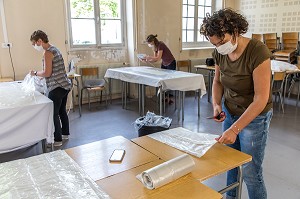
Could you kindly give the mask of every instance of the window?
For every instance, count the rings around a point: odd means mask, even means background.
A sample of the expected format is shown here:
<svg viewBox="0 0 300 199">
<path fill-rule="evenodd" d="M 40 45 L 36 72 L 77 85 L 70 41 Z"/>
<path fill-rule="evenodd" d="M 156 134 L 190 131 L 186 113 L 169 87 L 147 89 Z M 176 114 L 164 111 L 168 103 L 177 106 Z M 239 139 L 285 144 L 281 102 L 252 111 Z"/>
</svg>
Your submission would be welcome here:
<svg viewBox="0 0 300 199">
<path fill-rule="evenodd" d="M 207 13 L 211 14 L 215 9 L 213 4 L 215 0 L 183 0 L 182 13 L 182 44 L 183 48 L 204 47 L 210 47 L 212 46 L 203 35 L 200 35 L 199 31 L 203 20 Z"/>
<path fill-rule="evenodd" d="M 71 47 L 76 48 L 92 47 L 115 46 L 124 46 L 124 6 L 121 0 L 68 0 L 69 16 L 70 43 Z"/>
</svg>

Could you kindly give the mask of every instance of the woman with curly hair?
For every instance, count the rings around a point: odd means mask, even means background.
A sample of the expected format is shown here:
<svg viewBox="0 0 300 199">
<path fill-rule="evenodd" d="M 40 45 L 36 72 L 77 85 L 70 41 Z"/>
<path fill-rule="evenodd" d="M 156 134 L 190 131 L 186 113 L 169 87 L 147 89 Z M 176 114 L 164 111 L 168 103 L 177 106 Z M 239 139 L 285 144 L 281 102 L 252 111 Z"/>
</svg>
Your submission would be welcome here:
<svg viewBox="0 0 300 199">
<path fill-rule="evenodd" d="M 248 31 L 248 23 L 242 15 L 230 9 L 223 9 L 216 12 L 211 16 L 207 15 L 204 19 L 199 32 L 206 37 L 216 48 L 213 53 L 213 57 L 215 61 L 215 76 L 213 82 L 212 94 L 214 115 L 216 116 L 224 110 L 225 116 L 221 118 L 214 117 L 216 122 L 223 122 L 223 134 L 216 140 L 220 143 L 225 144 L 235 149 L 239 150 L 252 156 L 252 161 L 244 165 L 242 169 L 243 173 L 243 179 L 247 185 L 248 193 L 250 199 L 263 199 L 267 198 L 267 193 L 263 177 L 262 166 L 270 122 L 273 113 L 272 104 L 272 98 L 270 86 L 271 78 L 271 73 L 270 60 L 271 54 L 267 47 L 261 42 L 257 40 L 254 40 L 241 36 Z M 229 185 L 237 181 L 238 169 L 232 169 L 227 174 L 227 184 Z M 227 198 L 237 198 L 236 189 L 227 192 Z"/>
</svg>

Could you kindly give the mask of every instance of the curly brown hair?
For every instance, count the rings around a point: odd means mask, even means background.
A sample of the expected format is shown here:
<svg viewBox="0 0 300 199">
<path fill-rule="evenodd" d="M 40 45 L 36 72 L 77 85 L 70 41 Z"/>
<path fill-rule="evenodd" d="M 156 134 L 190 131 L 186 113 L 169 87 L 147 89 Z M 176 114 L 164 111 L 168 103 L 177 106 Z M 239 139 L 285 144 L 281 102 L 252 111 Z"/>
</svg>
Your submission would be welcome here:
<svg viewBox="0 0 300 199">
<path fill-rule="evenodd" d="M 216 36 L 221 39 L 223 39 L 224 38 L 226 33 L 230 34 L 231 35 L 235 38 L 236 35 L 240 35 L 246 33 L 248 29 L 248 25 L 249 25 L 246 19 L 243 15 L 239 14 L 230 8 L 226 8 L 218 11 L 214 12 L 212 16 L 211 17 L 208 13 L 206 16 L 203 20 L 203 23 L 200 28 L 200 34 L 204 35 L 208 40 L 208 37 Z"/>
<path fill-rule="evenodd" d="M 41 30 L 36 30 L 38 31 L 34 31 L 30 37 L 30 41 L 35 41 L 35 42 L 39 40 L 40 38 L 44 43 L 48 43 L 49 41 L 47 34 Z"/>
</svg>

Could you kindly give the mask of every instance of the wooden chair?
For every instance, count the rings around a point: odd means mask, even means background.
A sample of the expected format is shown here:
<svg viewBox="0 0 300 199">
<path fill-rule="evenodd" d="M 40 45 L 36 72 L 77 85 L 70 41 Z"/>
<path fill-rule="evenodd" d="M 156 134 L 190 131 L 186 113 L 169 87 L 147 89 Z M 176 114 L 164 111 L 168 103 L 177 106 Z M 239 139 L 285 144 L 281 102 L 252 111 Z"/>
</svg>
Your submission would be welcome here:
<svg viewBox="0 0 300 199">
<path fill-rule="evenodd" d="M 98 67 L 91 67 L 87 68 L 80 68 L 80 73 L 82 80 L 81 98 L 80 102 L 82 105 L 83 91 L 86 90 L 88 95 L 89 111 L 90 109 L 90 93 L 92 93 L 93 92 L 96 97 L 97 93 L 98 92 L 100 91 L 100 104 L 102 101 L 102 94 L 103 90 L 105 92 L 106 100 L 106 107 L 107 105 L 107 95 L 105 87 L 106 82 L 105 79 L 100 79 L 99 76 L 98 71 Z"/>
<path fill-rule="evenodd" d="M 252 34 L 252 39 L 256 39 L 262 42 L 264 42 L 263 39 L 263 34 Z"/>
<path fill-rule="evenodd" d="M 272 53 L 278 50 L 279 48 L 279 38 L 277 37 L 277 33 L 264 33 L 263 36 L 263 40 L 266 45 Z"/>
<path fill-rule="evenodd" d="M 299 33 L 297 32 L 285 32 L 287 33 L 282 33 L 282 50 L 275 52 L 274 55 L 276 60 L 287 61 L 285 62 L 294 63 L 296 60 L 296 53 L 299 37 Z"/>
<path fill-rule="evenodd" d="M 191 72 L 191 60 L 178 60 L 177 63 L 177 69 L 178 71 Z"/>
<path fill-rule="evenodd" d="M 277 95 L 279 98 L 279 111 L 281 106 L 281 108 L 283 113 L 284 113 L 284 111 L 283 97 L 284 91 L 284 85 L 286 74 L 286 72 L 274 72 L 273 74 L 271 87 L 272 89 L 272 94 L 276 95 L 275 96 L 275 103 L 277 100 Z"/>
</svg>

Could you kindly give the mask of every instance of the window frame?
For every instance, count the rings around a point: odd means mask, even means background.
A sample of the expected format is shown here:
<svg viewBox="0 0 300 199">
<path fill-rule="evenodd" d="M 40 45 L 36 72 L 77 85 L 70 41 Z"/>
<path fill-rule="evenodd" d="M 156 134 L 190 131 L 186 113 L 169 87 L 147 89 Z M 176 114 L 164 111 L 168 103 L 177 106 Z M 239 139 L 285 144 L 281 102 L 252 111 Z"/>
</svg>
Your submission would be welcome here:
<svg viewBox="0 0 300 199">
<path fill-rule="evenodd" d="M 112 48 L 124 48 L 126 45 L 126 39 L 125 41 L 126 35 L 126 20 L 125 22 L 126 16 L 125 18 L 126 13 L 126 9 L 125 4 L 123 0 L 120 0 L 120 4 L 121 8 L 120 7 L 121 34 L 121 43 L 103 44 L 101 44 L 101 26 L 100 9 L 99 0 L 93 0 L 94 6 L 94 17 L 93 19 L 95 23 L 95 36 L 96 44 L 81 44 L 83 45 L 73 44 L 72 24 L 71 21 L 72 20 L 71 16 L 71 12 L 70 1 L 72 0 L 66 0 L 67 10 L 67 14 L 68 20 L 67 18 L 68 26 L 68 32 L 69 38 L 68 40 L 70 48 L 75 50 L 78 49 L 91 49 Z"/>
<path fill-rule="evenodd" d="M 194 18 L 193 16 L 194 21 L 193 40 L 195 41 L 191 42 L 183 42 L 183 39 L 182 39 L 181 46 L 182 44 L 182 49 L 188 49 L 207 48 L 214 48 L 214 46 L 208 41 L 197 41 L 198 33 L 200 29 L 198 26 L 199 15 L 198 14 L 199 0 L 193 0 L 195 1 L 194 10 Z M 182 0 L 181 9 L 182 10 L 181 19 L 182 24 L 181 27 L 181 34 L 182 38 L 183 38 L 183 31 L 186 31 L 190 29 L 183 29 L 183 20 L 189 17 L 185 16 L 183 16 L 183 13 L 184 5 L 190 5 L 188 4 L 184 4 L 183 1 L 185 0 Z M 211 14 L 216 11 L 216 0 L 211 0 Z M 207 5 L 206 7 L 208 7 Z"/>
</svg>

